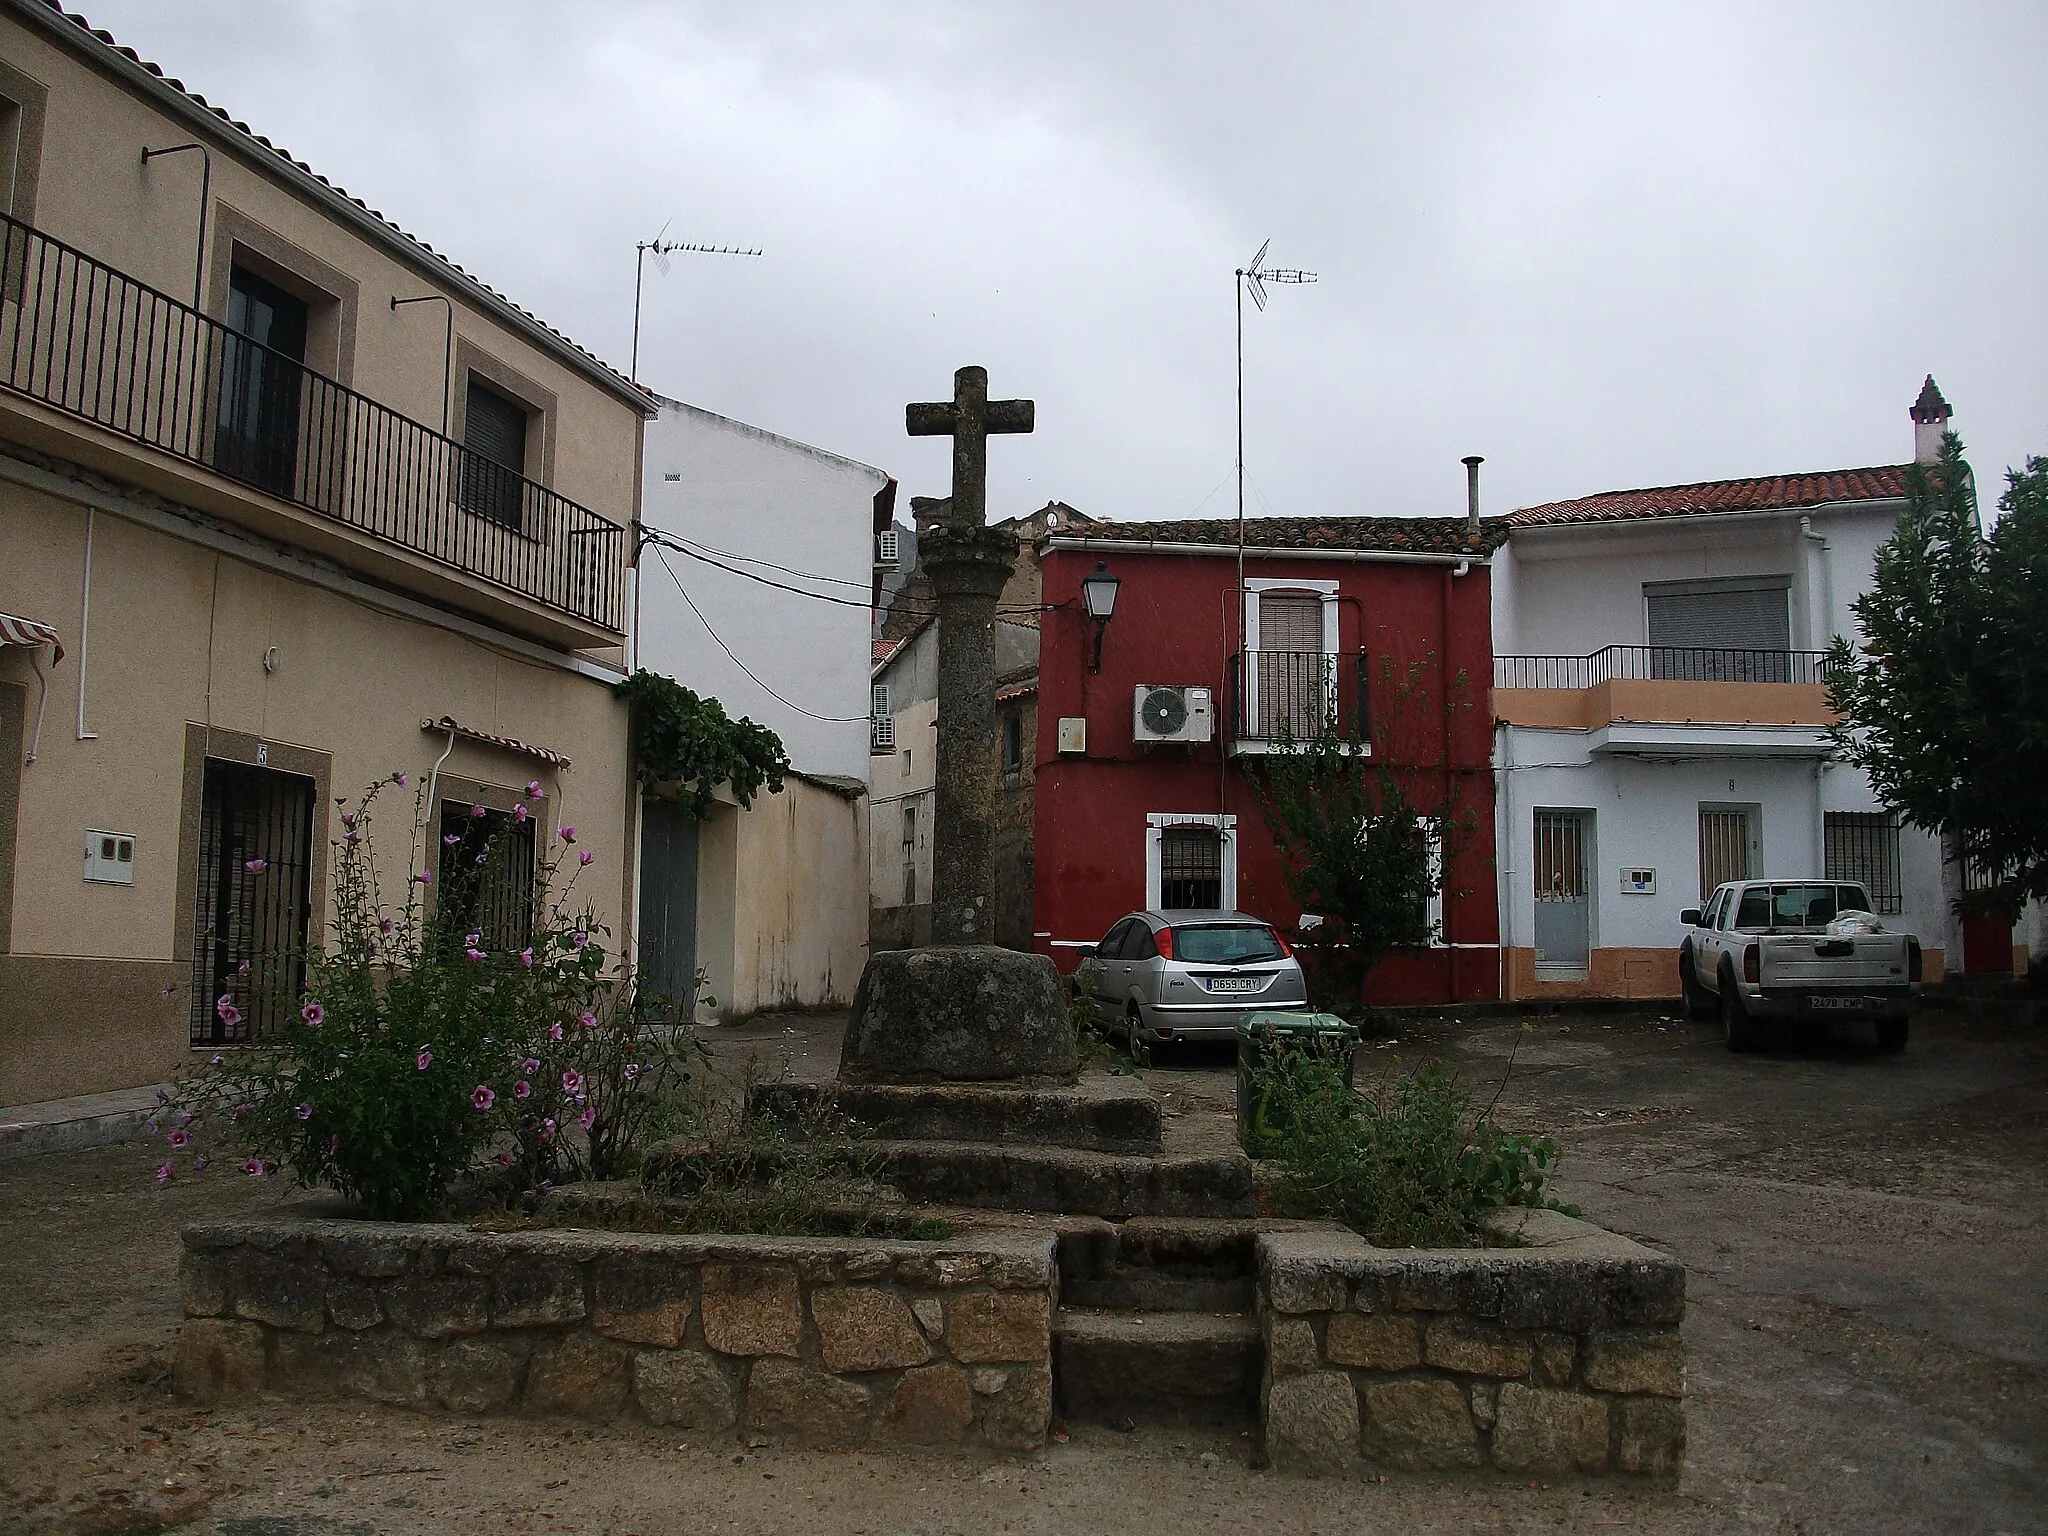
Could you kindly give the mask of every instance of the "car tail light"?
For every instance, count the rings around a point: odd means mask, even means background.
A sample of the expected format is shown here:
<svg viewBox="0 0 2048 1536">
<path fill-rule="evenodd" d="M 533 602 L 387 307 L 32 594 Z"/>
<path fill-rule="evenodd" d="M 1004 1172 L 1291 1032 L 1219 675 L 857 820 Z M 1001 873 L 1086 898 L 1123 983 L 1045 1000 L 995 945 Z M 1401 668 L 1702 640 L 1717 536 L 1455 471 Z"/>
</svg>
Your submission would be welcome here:
<svg viewBox="0 0 2048 1536">
<path fill-rule="evenodd" d="M 1273 936 L 1282 956 L 1286 958 L 1293 958 L 1293 951 L 1287 940 L 1275 929 Z"/>
<path fill-rule="evenodd" d="M 1760 981 L 1760 946 L 1752 945 L 1745 952 L 1743 963 L 1743 978 L 1745 982 L 1756 983 Z"/>
<path fill-rule="evenodd" d="M 1909 981 L 1918 982 L 1923 981 L 1923 958 L 1921 946 L 1917 938 L 1909 938 Z"/>
<path fill-rule="evenodd" d="M 1175 946 L 1173 930 L 1169 928 L 1163 928 L 1155 932 L 1155 939 L 1158 955 L 1164 959 L 1171 960 L 1175 958 Z"/>
</svg>

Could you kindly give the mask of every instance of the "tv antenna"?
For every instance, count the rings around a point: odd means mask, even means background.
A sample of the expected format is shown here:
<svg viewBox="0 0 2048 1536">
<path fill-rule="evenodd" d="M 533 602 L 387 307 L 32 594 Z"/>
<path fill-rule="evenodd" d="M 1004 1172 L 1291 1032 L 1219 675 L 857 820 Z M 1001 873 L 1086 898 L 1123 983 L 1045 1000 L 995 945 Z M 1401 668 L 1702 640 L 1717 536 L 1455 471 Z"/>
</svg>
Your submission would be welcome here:
<svg viewBox="0 0 2048 1536">
<path fill-rule="evenodd" d="M 667 227 L 667 222 L 653 240 L 636 242 L 636 278 L 629 378 L 637 383 L 637 359 L 644 266 L 647 255 L 652 254 L 659 273 L 666 276 L 671 269 L 670 254 L 675 253 L 690 253 L 716 256 L 761 257 L 764 253 L 760 249 L 710 245 L 700 243 L 663 240 Z"/>
<path fill-rule="evenodd" d="M 1245 502 L 1243 300 L 1248 290 L 1258 311 L 1263 312 L 1268 301 L 1265 284 L 1305 285 L 1317 282 L 1317 274 L 1308 271 L 1264 266 L 1271 242 L 1266 240 L 1248 265 L 1235 271 L 1236 309 L 1236 432 L 1238 629 L 1240 654 L 1243 650 L 1244 628 Z"/>
</svg>

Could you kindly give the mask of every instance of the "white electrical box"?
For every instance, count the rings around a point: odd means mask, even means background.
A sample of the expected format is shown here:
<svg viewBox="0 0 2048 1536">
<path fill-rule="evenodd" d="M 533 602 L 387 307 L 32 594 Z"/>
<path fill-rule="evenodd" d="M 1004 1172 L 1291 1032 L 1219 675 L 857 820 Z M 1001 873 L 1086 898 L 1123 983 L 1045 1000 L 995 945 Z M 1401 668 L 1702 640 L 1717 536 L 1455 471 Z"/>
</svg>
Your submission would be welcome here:
<svg viewBox="0 0 2048 1536">
<path fill-rule="evenodd" d="M 1620 870 L 1620 888 L 1624 894 L 1655 894 L 1656 884 L 1656 872 L 1654 868 L 1633 867 Z"/>
<path fill-rule="evenodd" d="M 1214 728 L 1211 690 L 1206 687 L 1194 686 L 1138 684 L 1134 693 L 1134 739 L 1142 743 L 1199 743 L 1213 740 Z"/>
<path fill-rule="evenodd" d="M 136 838 L 131 834 L 92 830 L 86 834 L 84 880 L 91 882 L 133 885 Z"/>
<path fill-rule="evenodd" d="M 1061 717 L 1058 722 L 1057 750 L 1063 754 L 1084 754 L 1086 750 L 1086 717 Z"/>
</svg>

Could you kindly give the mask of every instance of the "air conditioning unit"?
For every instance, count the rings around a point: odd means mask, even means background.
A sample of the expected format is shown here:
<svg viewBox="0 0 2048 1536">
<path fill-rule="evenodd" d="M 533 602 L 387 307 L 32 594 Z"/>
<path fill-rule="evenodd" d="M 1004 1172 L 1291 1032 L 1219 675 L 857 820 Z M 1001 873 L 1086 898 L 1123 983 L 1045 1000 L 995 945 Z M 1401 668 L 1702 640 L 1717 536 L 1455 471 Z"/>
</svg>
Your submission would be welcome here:
<svg viewBox="0 0 2048 1536">
<path fill-rule="evenodd" d="M 875 548 L 874 563 L 877 568 L 895 569 L 900 564 L 900 532 L 893 527 L 875 534 Z"/>
<path fill-rule="evenodd" d="M 1198 686 L 1138 684 L 1134 697 L 1134 738 L 1141 743 L 1194 743 L 1211 741 L 1215 735 L 1211 689 Z"/>
</svg>

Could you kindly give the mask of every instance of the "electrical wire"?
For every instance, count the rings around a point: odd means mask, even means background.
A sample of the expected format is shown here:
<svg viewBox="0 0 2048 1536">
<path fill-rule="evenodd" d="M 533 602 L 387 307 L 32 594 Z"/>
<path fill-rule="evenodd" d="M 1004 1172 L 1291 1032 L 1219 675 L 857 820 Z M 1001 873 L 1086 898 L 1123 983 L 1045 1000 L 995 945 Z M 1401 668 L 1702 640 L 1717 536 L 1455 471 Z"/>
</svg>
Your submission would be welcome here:
<svg viewBox="0 0 2048 1536">
<path fill-rule="evenodd" d="M 668 561 L 661 545 L 657 543 L 655 550 L 658 559 L 671 577 L 686 604 L 725 654 L 746 675 L 774 699 L 795 712 L 808 718 L 825 723 L 855 723 L 872 719 L 868 714 L 851 717 L 832 717 L 815 713 L 787 699 L 753 672 L 722 639 L 696 604 Z"/>
<path fill-rule="evenodd" d="M 680 535 L 664 535 L 710 555 L 741 562 L 748 565 L 758 565 L 798 578 L 848 587 L 862 591 L 869 591 L 869 584 L 790 568 L 759 557 L 752 557 L 722 550 Z"/>
</svg>

